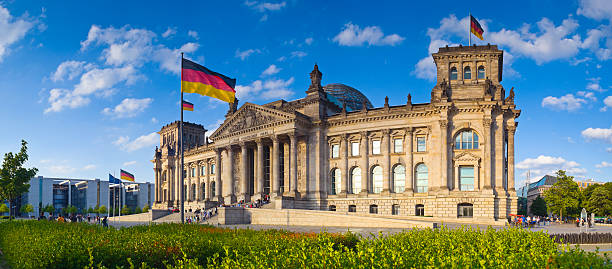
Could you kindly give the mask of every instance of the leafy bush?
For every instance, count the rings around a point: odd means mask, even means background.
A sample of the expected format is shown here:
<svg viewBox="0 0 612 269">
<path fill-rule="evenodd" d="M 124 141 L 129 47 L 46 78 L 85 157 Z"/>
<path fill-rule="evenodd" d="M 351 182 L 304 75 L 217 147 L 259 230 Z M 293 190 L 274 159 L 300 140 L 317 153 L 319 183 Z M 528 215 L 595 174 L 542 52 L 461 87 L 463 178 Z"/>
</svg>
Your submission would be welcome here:
<svg viewBox="0 0 612 269">
<path fill-rule="evenodd" d="M 513 229 L 499 230 L 447 229 L 433 230 L 429 229 L 411 230 L 393 235 L 380 235 L 367 239 L 353 234 L 301 233 L 273 230 L 258 231 L 238 229 L 234 230 L 198 225 L 165 224 L 115 229 L 80 223 L 62 223 L 42 221 L 12 221 L 0 223 L 0 247 L 10 268 L 110 268 L 135 266 L 141 268 L 345 268 L 500 268 L 570 268 L 587 267 L 596 268 L 609 266 L 610 261 L 578 249 L 562 249 L 545 233 Z"/>
</svg>

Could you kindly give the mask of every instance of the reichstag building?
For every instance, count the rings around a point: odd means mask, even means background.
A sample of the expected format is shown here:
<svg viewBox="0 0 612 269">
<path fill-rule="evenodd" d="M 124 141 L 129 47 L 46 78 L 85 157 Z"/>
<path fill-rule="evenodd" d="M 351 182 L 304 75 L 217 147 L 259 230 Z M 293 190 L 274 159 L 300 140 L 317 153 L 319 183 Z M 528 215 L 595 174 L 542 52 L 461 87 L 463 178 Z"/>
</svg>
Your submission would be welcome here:
<svg viewBox="0 0 612 269">
<path fill-rule="evenodd" d="M 517 211 L 517 198 L 514 186 L 514 137 L 520 110 L 515 109 L 513 88 L 507 93 L 502 84 L 503 51 L 495 45 L 444 47 L 432 55 L 437 67 L 437 80 L 432 89 L 430 103 L 413 103 L 409 93 L 403 105 L 390 105 L 387 97 L 383 107 L 374 107 L 362 92 L 342 84 L 321 85 L 322 74 L 316 65 L 310 75 L 311 84 L 303 98 L 292 101 L 279 100 L 265 104 L 246 103 L 238 108 L 237 102 L 231 104 L 222 125 L 206 140 L 203 125 L 185 123 L 185 179 L 179 179 L 180 156 L 177 152 L 178 121 L 164 126 L 160 131 L 160 145 L 153 160 L 155 175 L 155 209 L 173 208 L 179 205 L 179 184 L 184 184 L 186 192 L 185 203 L 187 209 L 205 208 L 221 203 L 251 202 L 270 197 L 274 208 L 292 208 L 335 211 L 345 213 L 411 216 L 431 216 L 441 218 L 503 219 Z"/>
</svg>

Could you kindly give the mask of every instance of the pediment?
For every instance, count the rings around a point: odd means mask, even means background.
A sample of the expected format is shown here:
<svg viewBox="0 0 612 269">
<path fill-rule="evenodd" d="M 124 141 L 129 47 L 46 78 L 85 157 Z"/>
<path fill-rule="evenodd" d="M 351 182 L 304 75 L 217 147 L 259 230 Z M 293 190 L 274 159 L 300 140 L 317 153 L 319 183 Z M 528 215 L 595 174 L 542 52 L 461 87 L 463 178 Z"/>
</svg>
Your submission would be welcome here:
<svg viewBox="0 0 612 269">
<path fill-rule="evenodd" d="M 239 110 L 227 119 L 224 122 L 214 133 L 210 136 L 213 140 L 218 137 L 230 134 L 244 131 L 261 126 L 276 122 L 291 120 L 295 120 L 296 116 L 294 113 L 283 112 L 279 110 L 250 103 L 245 103 Z"/>
<path fill-rule="evenodd" d="M 454 161 L 473 162 L 475 161 L 478 162 L 482 159 L 481 158 L 475 154 L 474 154 L 470 152 L 462 152 L 460 153 L 455 155 L 453 159 Z"/>
</svg>

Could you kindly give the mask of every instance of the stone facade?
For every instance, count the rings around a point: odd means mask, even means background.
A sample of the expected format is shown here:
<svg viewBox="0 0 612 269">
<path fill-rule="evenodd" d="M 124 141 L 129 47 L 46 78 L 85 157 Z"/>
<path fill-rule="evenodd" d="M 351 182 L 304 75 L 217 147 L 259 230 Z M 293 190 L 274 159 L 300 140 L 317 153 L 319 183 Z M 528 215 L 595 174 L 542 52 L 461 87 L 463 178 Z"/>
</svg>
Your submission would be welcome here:
<svg viewBox="0 0 612 269">
<path fill-rule="evenodd" d="M 342 102 L 326 93 L 321 83 L 322 74 L 316 65 L 310 75 L 311 83 L 304 98 L 289 102 L 281 100 L 262 105 L 247 103 L 237 109 L 237 103 L 231 104 L 224 123 L 209 137 L 213 142 L 205 141 L 205 129 L 200 125 L 185 123 L 186 208 L 200 208 L 217 203 L 230 203 L 255 201 L 268 194 L 278 207 L 407 216 L 421 215 L 447 219 L 468 218 L 483 220 L 503 219 L 517 211 L 517 199 L 514 187 L 514 136 L 520 111 L 515 108 L 513 89 L 507 95 L 500 82 L 502 78 L 503 52 L 494 45 L 481 46 L 440 48 L 433 56 L 437 69 L 437 81 L 431 92 L 430 103 L 412 103 L 410 93 L 405 104 L 390 106 L 387 98 L 383 107 L 371 108 L 362 100 L 363 105 L 355 109 L 355 99 Z M 178 206 L 178 175 L 179 159 L 176 154 L 179 122 L 162 127 L 160 133 L 160 149 L 156 149 L 154 164 L 157 192 L 155 205 L 159 208 Z M 347 110 L 347 101 L 351 101 L 351 108 Z M 190 199 L 194 190 L 196 199 Z"/>
</svg>

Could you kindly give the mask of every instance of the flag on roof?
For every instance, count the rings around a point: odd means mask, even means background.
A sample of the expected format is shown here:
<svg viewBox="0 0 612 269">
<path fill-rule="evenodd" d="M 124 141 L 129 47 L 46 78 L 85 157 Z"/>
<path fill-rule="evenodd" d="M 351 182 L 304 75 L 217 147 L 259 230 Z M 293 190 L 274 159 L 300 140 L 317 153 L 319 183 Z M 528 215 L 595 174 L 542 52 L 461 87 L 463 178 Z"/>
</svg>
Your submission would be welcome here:
<svg viewBox="0 0 612 269">
<path fill-rule="evenodd" d="M 201 95 L 212 97 L 229 103 L 233 103 L 235 98 L 235 89 L 236 80 L 210 70 L 205 67 L 198 64 L 187 59 L 183 58 L 182 60 L 181 77 L 181 91 L 187 93 L 197 93 Z"/>
<path fill-rule="evenodd" d="M 110 174 L 109 175 L 109 183 L 114 184 L 120 184 L 121 182 L 121 181 Z"/>
<path fill-rule="evenodd" d="M 483 40 L 483 35 L 484 31 L 480 24 L 479 23 L 474 17 L 470 15 L 470 25 L 471 23 L 470 30 L 472 34 L 473 34 L 481 40 Z"/>
<path fill-rule="evenodd" d="M 135 180 L 133 174 L 130 173 L 126 171 L 122 170 L 120 170 L 120 177 L 122 180 L 126 180 L 134 182 Z"/>
<path fill-rule="evenodd" d="M 183 110 L 193 111 L 194 109 L 194 105 L 191 103 L 187 101 L 184 101 L 183 99 L 183 105 L 182 103 Z"/>
</svg>

